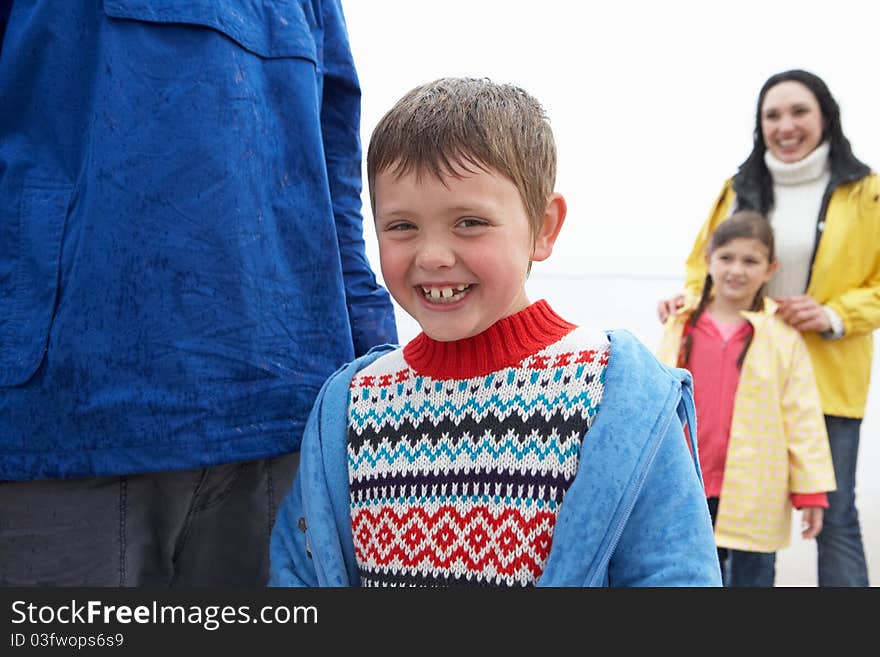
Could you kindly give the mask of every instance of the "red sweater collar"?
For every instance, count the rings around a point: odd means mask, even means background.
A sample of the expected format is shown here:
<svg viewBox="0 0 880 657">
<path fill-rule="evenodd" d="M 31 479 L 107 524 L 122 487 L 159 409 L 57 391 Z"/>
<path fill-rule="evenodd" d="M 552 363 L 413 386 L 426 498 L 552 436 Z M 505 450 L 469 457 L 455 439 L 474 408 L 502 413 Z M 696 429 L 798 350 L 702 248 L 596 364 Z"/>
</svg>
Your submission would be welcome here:
<svg viewBox="0 0 880 657">
<path fill-rule="evenodd" d="M 407 363 L 417 374 L 439 379 L 458 379 L 471 378 L 516 365 L 529 356 L 556 342 L 577 327 L 563 319 L 553 311 L 545 300 L 539 300 L 517 313 L 501 319 L 480 334 L 460 340 L 447 342 L 435 341 L 422 332 L 404 347 L 403 354 Z"/>
</svg>

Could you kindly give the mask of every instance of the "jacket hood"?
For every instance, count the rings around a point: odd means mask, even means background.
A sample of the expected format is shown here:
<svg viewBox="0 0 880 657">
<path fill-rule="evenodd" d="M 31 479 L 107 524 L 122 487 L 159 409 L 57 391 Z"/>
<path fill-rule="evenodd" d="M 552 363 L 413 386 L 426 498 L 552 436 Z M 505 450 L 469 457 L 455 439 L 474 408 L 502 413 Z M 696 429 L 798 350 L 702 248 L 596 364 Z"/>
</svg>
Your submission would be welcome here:
<svg viewBox="0 0 880 657">
<path fill-rule="evenodd" d="M 775 315 L 779 307 L 777 303 L 769 296 L 765 296 L 762 310 L 756 311 L 744 310 L 739 313 L 752 323 L 757 320 Z M 684 304 L 673 313 L 673 317 L 688 316 L 696 309 L 699 304 L 699 299 L 692 296 L 687 296 Z"/>
</svg>

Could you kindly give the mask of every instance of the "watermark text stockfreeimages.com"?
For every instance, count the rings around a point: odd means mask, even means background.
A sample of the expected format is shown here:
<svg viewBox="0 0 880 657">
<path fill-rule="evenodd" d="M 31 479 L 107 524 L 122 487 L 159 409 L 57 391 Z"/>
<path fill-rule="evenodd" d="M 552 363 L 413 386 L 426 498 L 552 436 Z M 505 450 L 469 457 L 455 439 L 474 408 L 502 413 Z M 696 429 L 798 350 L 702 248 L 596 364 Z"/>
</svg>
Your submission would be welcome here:
<svg viewBox="0 0 880 657">
<path fill-rule="evenodd" d="M 198 625 L 209 631 L 217 630 L 224 625 L 239 624 L 318 624 L 318 608 L 311 605 L 292 606 L 280 605 L 266 605 L 255 609 L 248 605 L 225 605 L 161 604 L 156 601 L 140 605 L 107 604 L 99 600 L 88 600 L 83 602 L 74 599 L 61 604 L 36 604 L 23 600 L 12 601 L 12 625 L 26 624 L 35 626 L 60 624 L 65 625 L 115 624 Z"/>
</svg>

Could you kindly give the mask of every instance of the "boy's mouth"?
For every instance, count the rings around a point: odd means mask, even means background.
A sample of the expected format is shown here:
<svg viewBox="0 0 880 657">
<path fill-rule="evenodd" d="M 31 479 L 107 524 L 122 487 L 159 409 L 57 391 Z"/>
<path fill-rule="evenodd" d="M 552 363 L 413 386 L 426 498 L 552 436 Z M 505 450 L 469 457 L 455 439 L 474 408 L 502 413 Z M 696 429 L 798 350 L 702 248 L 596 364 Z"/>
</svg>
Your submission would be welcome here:
<svg viewBox="0 0 880 657">
<path fill-rule="evenodd" d="M 468 284 L 463 284 L 454 286 L 441 286 L 437 287 L 429 286 L 419 286 L 426 300 L 432 303 L 452 303 L 463 298 L 472 286 Z"/>
</svg>

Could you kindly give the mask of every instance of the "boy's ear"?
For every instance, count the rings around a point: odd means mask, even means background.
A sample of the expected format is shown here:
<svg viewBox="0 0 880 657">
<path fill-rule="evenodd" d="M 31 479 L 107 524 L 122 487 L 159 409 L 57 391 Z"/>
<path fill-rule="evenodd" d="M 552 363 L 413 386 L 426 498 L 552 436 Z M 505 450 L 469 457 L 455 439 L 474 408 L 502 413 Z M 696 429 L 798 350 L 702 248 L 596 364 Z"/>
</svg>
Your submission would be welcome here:
<svg viewBox="0 0 880 657">
<path fill-rule="evenodd" d="M 548 199 L 542 222 L 536 235 L 531 261 L 543 261 L 551 255 L 553 247 L 564 222 L 567 212 L 567 205 L 562 195 L 554 192 Z"/>
</svg>

